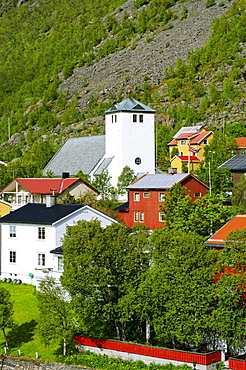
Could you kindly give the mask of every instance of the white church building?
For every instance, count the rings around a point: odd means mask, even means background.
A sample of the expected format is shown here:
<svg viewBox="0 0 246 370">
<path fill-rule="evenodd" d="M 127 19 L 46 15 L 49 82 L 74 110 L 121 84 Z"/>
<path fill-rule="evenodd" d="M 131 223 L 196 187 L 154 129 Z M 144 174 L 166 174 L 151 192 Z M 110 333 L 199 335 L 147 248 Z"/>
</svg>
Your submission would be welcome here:
<svg viewBox="0 0 246 370">
<path fill-rule="evenodd" d="M 67 172 L 71 176 L 76 176 L 80 170 L 92 178 L 107 170 L 113 186 L 117 185 L 119 175 L 121 174 L 124 167 L 127 166 L 134 170 L 135 175 L 141 176 L 144 173 L 155 174 L 155 156 L 154 119 L 155 111 L 147 106 L 130 97 L 129 97 L 105 112 L 105 135 L 99 135 L 67 139 L 44 169 L 44 175 L 51 171 L 54 176 L 60 177 L 63 173 Z"/>
</svg>

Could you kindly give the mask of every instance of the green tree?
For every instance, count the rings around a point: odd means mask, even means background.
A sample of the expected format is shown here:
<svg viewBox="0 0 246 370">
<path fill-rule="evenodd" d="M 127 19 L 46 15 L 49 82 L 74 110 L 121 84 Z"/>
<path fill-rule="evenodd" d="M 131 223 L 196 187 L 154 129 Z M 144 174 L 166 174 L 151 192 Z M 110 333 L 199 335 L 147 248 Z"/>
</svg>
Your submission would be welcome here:
<svg viewBox="0 0 246 370">
<path fill-rule="evenodd" d="M 164 213 L 163 220 L 164 225 L 170 230 L 178 231 L 178 230 L 198 232 L 202 237 L 206 238 L 217 230 L 232 217 L 234 210 L 233 208 L 224 206 L 221 197 L 218 195 L 210 195 L 208 194 L 203 197 L 199 198 L 193 202 L 190 195 L 185 188 L 178 184 L 176 184 L 166 195 L 163 203 L 160 208 Z"/>
<path fill-rule="evenodd" d="M 0 326 L 2 330 L 5 341 L 5 345 L 8 350 L 8 344 L 7 337 L 5 329 L 7 328 L 11 328 L 13 325 L 13 312 L 14 314 L 13 308 L 13 304 L 11 300 L 11 295 L 8 290 L 2 287 L 0 287 Z"/>
<path fill-rule="evenodd" d="M 226 240 L 227 247 L 223 248 L 221 252 L 217 254 L 217 260 L 214 269 L 215 282 L 214 286 L 215 308 L 211 320 L 216 335 L 227 342 L 228 350 L 228 354 L 235 353 L 235 349 L 242 348 L 245 344 L 245 340 L 246 310 L 245 292 L 246 286 L 246 229 L 242 230 L 237 230 L 230 232 Z"/>
<path fill-rule="evenodd" d="M 151 244 L 153 248 L 153 257 L 151 267 L 147 272 L 146 277 L 139 289 L 142 299 L 145 301 L 141 308 L 149 315 L 150 323 L 159 344 L 164 345 L 171 342 L 174 348 L 181 345 L 199 346 L 203 337 L 210 333 L 211 328 L 209 318 L 211 314 L 213 298 L 212 293 L 212 272 L 213 252 L 205 249 L 202 238 L 197 234 L 192 232 L 176 231 L 164 229 L 154 231 L 151 237 Z"/>
<path fill-rule="evenodd" d="M 62 278 L 62 283 L 69 293 L 71 297 L 72 302 L 75 306 L 84 332 L 90 335 L 105 336 L 112 335 L 120 339 L 124 340 L 133 338 L 136 329 L 140 323 L 136 324 L 137 321 L 133 321 L 134 317 L 129 314 L 130 310 L 126 309 L 127 296 L 133 291 L 137 289 L 142 273 L 149 267 L 149 256 L 146 252 L 147 246 L 147 230 L 141 230 L 131 234 L 128 229 L 122 225 L 114 223 L 104 229 L 97 220 L 89 222 L 85 221 L 80 221 L 74 226 L 68 228 L 63 240 L 64 262 L 64 272 Z"/>
<path fill-rule="evenodd" d="M 39 319 L 38 330 L 45 344 L 47 344 L 52 340 L 62 340 L 63 346 L 63 355 L 65 356 L 67 352 L 67 345 L 73 343 L 73 337 L 75 324 L 74 319 L 74 313 L 71 308 L 72 307 L 68 300 L 68 295 L 61 285 L 52 278 L 48 277 L 41 282 L 37 294 L 39 314 L 40 312 Z"/>
<path fill-rule="evenodd" d="M 246 180 L 242 175 L 242 177 L 238 183 L 235 183 L 232 189 L 232 194 L 231 201 L 232 199 L 232 204 L 235 208 L 237 213 L 245 214 L 246 210 Z"/>
<path fill-rule="evenodd" d="M 135 181 L 137 177 L 134 173 L 134 169 L 133 171 L 129 166 L 125 166 L 122 171 L 122 172 L 118 178 L 117 186 L 118 194 L 123 195 L 126 193 L 126 187 L 134 181 Z"/>
<path fill-rule="evenodd" d="M 95 176 L 95 178 L 92 182 L 92 186 L 94 186 L 100 193 L 102 199 L 108 199 L 115 198 L 116 194 L 116 190 L 113 187 L 110 182 L 111 177 L 109 175 L 107 170 L 105 170 L 99 175 Z"/>
</svg>

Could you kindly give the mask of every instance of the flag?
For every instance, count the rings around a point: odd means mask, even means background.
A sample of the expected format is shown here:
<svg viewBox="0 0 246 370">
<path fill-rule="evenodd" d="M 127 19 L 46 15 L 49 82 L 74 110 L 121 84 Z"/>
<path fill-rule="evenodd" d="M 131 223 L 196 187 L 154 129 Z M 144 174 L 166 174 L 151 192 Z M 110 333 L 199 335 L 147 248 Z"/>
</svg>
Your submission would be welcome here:
<svg viewBox="0 0 246 370">
<path fill-rule="evenodd" d="M 194 153 L 197 153 L 201 150 L 199 149 L 195 149 L 191 147 L 189 147 L 188 150 Z"/>
</svg>

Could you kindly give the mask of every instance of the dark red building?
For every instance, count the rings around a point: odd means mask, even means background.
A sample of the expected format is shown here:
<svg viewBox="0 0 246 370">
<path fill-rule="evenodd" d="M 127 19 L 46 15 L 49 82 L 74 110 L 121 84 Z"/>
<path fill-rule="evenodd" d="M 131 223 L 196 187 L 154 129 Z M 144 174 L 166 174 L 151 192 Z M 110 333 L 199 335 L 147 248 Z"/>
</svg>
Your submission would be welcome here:
<svg viewBox="0 0 246 370">
<path fill-rule="evenodd" d="M 118 211 L 118 216 L 122 219 L 126 226 L 131 228 L 136 223 L 142 223 L 150 229 L 155 229 L 163 227 L 162 217 L 164 213 L 160 210 L 160 206 L 165 197 L 167 190 L 171 189 L 174 185 L 179 183 L 187 189 L 191 195 L 192 201 L 207 194 L 209 186 L 204 183 L 192 174 L 155 174 L 151 175 L 147 174 L 128 186 L 128 202 L 116 208 Z"/>
</svg>

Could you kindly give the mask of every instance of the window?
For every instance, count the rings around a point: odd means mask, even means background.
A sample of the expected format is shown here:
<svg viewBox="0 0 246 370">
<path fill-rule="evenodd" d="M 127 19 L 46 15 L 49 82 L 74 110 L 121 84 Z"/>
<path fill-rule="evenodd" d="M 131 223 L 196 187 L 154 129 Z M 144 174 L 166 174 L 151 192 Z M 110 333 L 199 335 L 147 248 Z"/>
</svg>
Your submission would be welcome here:
<svg viewBox="0 0 246 370">
<path fill-rule="evenodd" d="M 137 122 L 137 114 L 133 114 L 133 122 Z"/>
<path fill-rule="evenodd" d="M 139 220 L 139 213 L 138 212 L 134 212 L 134 222 L 138 222 Z"/>
<path fill-rule="evenodd" d="M 15 238 L 16 238 L 16 226 L 14 225 L 10 225 L 9 234 L 10 237 Z"/>
<path fill-rule="evenodd" d="M 16 263 L 16 251 L 10 251 L 9 256 L 9 262 L 12 263 Z"/>
<path fill-rule="evenodd" d="M 38 254 L 38 265 L 41 266 L 45 266 L 45 254 Z"/>
<path fill-rule="evenodd" d="M 113 116 L 115 117 L 115 124 L 117 121 L 117 115 Z"/>
<path fill-rule="evenodd" d="M 114 116 L 112 114 L 111 119 L 112 117 L 112 123 L 114 123 Z"/>
<path fill-rule="evenodd" d="M 141 163 L 141 158 L 137 157 L 135 160 L 135 164 L 140 165 Z"/>
<path fill-rule="evenodd" d="M 159 200 L 160 202 L 164 201 L 165 195 L 165 193 L 159 193 Z"/>
<path fill-rule="evenodd" d="M 180 143 L 181 146 L 185 146 L 186 144 L 186 140 L 181 140 Z"/>
<path fill-rule="evenodd" d="M 203 143 L 204 145 L 208 145 L 208 140 L 206 139 L 204 139 Z"/>
<path fill-rule="evenodd" d="M 179 156 L 183 156 L 185 154 L 182 152 L 183 151 L 179 152 Z"/>
<path fill-rule="evenodd" d="M 159 212 L 159 222 L 163 222 L 165 214 L 164 212 Z"/>
<path fill-rule="evenodd" d="M 139 116 L 139 122 L 142 123 L 143 123 L 143 115 L 141 113 Z"/>
<path fill-rule="evenodd" d="M 144 212 L 140 212 L 140 222 L 143 222 L 144 220 Z"/>
<path fill-rule="evenodd" d="M 63 271 L 63 257 L 62 256 L 58 256 L 58 271 Z"/>
<path fill-rule="evenodd" d="M 45 239 L 45 227 L 39 227 L 38 230 L 38 239 Z"/>
<path fill-rule="evenodd" d="M 194 197 L 201 197 L 201 193 L 199 192 L 195 192 L 194 195 Z"/>
<path fill-rule="evenodd" d="M 139 201 L 140 199 L 140 193 L 134 193 L 134 201 Z"/>
<path fill-rule="evenodd" d="M 143 197 L 145 198 L 149 198 L 149 193 L 143 193 Z"/>
</svg>

